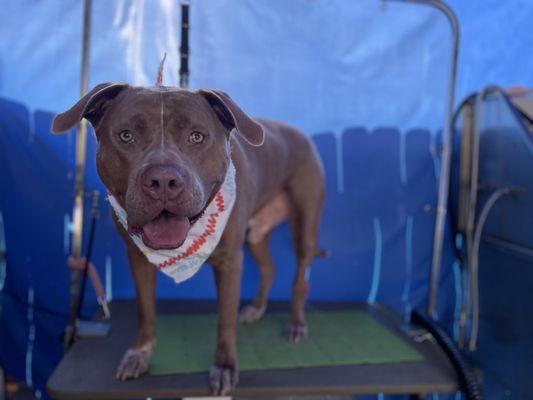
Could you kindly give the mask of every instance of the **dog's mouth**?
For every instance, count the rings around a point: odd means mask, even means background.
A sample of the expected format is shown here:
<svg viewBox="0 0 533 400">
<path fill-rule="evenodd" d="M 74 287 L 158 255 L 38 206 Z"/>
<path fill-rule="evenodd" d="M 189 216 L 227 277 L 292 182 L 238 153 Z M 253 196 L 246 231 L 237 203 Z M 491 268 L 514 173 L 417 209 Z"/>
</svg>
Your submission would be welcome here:
<svg viewBox="0 0 533 400">
<path fill-rule="evenodd" d="M 183 217 L 175 215 L 167 210 L 164 210 L 152 220 L 141 227 L 129 227 L 133 232 L 141 234 L 141 238 L 145 245 L 156 250 L 163 249 L 175 249 L 180 247 L 184 242 L 191 227 L 202 214 L 192 217 Z"/>
<path fill-rule="evenodd" d="M 165 208 L 154 218 L 143 225 L 136 225 L 128 224 L 128 232 L 141 235 L 142 240 L 145 245 L 155 250 L 166 249 L 177 249 L 183 245 L 191 228 L 202 216 L 218 190 L 220 183 L 216 182 L 214 185 L 217 190 L 213 190 L 209 199 L 199 213 L 191 217 L 181 216 Z"/>
</svg>

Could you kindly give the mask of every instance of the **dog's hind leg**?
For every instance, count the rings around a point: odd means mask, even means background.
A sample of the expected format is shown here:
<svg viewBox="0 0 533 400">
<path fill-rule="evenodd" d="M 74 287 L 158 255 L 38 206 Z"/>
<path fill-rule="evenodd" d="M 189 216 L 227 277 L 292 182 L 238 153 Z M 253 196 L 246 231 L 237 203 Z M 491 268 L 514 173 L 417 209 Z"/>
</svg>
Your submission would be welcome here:
<svg viewBox="0 0 533 400">
<path fill-rule="evenodd" d="M 246 244 L 250 254 L 258 266 L 260 273 L 260 282 L 258 291 L 254 300 L 242 309 L 239 315 L 239 322 L 244 323 L 249 323 L 254 322 L 260 319 L 266 310 L 268 295 L 272 285 L 274 274 L 274 265 L 269 251 L 268 244 L 272 230 L 279 224 L 287 219 L 291 212 L 291 205 L 289 196 L 284 190 L 275 195 L 272 199 L 250 218 L 248 222 L 248 230 Z"/>
<path fill-rule="evenodd" d="M 239 314 L 239 322 L 244 323 L 251 323 L 259 320 L 266 311 L 268 295 L 272 285 L 274 274 L 274 265 L 269 251 L 268 244 L 270 233 L 268 233 L 258 242 L 252 243 L 247 241 L 247 247 L 250 254 L 259 267 L 260 277 L 259 287 L 256 295 L 252 302 L 243 308 Z"/>
<path fill-rule="evenodd" d="M 317 254 L 317 237 L 325 195 L 321 169 L 319 165 L 311 161 L 306 165 L 302 167 L 300 176 L 295 176 L 288 188 L 292 197 L 293 211 L 289 220 L 297 259 L 296 272 L 292 287 L 291 312 L 290 321 L 288 329 L 288 337 L 290 341 L 297 343 L 306 338 L 308 331 L 305 316 L 305 304 L 309 290 L 307 276 L 307 271 L 313 259 Z"/>
</svg>

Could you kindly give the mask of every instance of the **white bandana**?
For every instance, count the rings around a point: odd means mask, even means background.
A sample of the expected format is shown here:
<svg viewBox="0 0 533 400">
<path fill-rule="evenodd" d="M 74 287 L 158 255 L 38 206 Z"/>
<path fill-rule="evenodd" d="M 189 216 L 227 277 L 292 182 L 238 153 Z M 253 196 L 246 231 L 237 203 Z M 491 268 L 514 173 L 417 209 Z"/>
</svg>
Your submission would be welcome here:
<svg viewBox="0 0 533 400">
<path fill-rule="evenodd" d="M 145 245 L 140 233 L 133 233 L 128 230 L 127 213 L 118 203 L 114 196 L 108 194 L 108 199 L 119 221 L 129 234 L 133 241 L 139 249 L 156 268 L 172 278 L 177 283 L 187 280 L 195 274 L 215 249 L 219 242 L 228 220 L 235 202 L 236 195 L 235 169 L 231 159 L 223 184 L 201 216 L 191 227 L 184 242 L 179 248 L 155 250 Z"/>
</svg>

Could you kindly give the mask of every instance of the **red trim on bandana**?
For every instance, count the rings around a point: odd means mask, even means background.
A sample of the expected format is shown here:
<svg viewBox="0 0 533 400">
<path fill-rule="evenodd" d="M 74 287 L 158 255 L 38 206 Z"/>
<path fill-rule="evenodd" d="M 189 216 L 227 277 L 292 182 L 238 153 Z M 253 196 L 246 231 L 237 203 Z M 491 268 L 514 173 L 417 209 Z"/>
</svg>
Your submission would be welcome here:
<svg viewBox="0 0 533 400">
<path fill-rule="evenodd" d="M 207 220 L 207 223 L 203 233 L 182 253 L 163 262 L 157 265 L 157 269 L 168 267 L 185 258 L 199 251 L 206 241 L 207 237 L 215 233 L 219 215 L 225 210 L 225 206 L 224 199 L 220 191 L 215 195 L 215 202 L 218 211 L 210 214 Z"/>
</svg>

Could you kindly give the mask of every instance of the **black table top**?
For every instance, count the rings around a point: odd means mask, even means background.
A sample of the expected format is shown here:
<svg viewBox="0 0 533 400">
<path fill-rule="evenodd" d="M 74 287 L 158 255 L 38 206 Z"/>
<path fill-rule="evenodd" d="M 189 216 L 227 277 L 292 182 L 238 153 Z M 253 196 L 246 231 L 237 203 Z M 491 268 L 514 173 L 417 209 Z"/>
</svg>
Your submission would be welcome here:
<svg viewBox="0 0 533 400">
<path fill-rule="evenodd" d="M 239 386 L 231 395 L 236 396 L 261 396 L 268 397 L 281 396 L 349 394 L 454 392 L 458 390 L 457 378 L 452 366 L 444 353 L 432 339 L 418 344 L 401 329 L 402 320 L 383 306 L 351 303 L 313 303 L 308 308 L 320 310 L 348 308 L 364 310 L 407 341 L 423 355 L 424 359 L 420 362 L 305 368 L 241 372 Z M 160 376 L 145 375 L 137 379 L 124 382 L 115 380 L 115 370 L 123 354 L 133 342 L 136 329 L 135 301 L 121 301 L 113 303 L 112 330 L 106 338 L 79 339 L 67 353 L 48 381 L 49 394 L 58 399 L 125 399 L 168 398 L 209 395 L 207 373 Z M 211 312 L 216 310 L 214 301 L 158 301 L 158 314 Z M 269 310 L 289 309 L 287 303 L 269 303 Z"/>
</svg>

